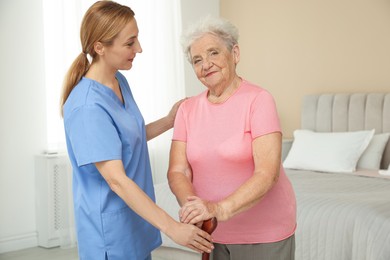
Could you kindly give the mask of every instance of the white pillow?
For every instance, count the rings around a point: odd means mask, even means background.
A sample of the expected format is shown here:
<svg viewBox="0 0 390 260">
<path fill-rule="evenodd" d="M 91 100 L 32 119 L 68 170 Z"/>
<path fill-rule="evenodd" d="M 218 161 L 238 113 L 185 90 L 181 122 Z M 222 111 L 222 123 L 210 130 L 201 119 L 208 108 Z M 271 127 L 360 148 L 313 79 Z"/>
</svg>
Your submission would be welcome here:
<svg viewBox="0 0 390 260">
<path fill-rule="evenodd" d="M 367 131 L 345 132 L 315 132 L 308 130 L 294 130 L 294 140 L 291 149 L 283 163 L 284 168 L 330 172 L 352 172 L 356 170 L 357 161 L 358 161 L 363 152 L 367 147 L 374 134 L 374 130 Z"/>
<path fill-rule="evenodd" d="M 179 221 L 179 211 L 180 207 L 174 195 L 170 190 L 168 182 L 157 184 L 154 185 L 156 200 L 156 204 L 161 208 L 166 211 L 169 215 L 177 221 Z M 192 252 L 196 252 L 188 248 L 177 244 L 162 232 L 161 231 L 162 242 L 162 246 L 176 248 Z"/>
<path fill-rule="evenodd" d="M 390 133 L 382 133 L 384 134 L 380 134 L 374 135 L 365 151 L 363 153 L 358 161 L 357 166 L 357 168 L 370 169 L 374 170 L 378 170 L 380 169 L 380 165 L 385 147 L 386 147 L 390 134 Z"/>
</svg>

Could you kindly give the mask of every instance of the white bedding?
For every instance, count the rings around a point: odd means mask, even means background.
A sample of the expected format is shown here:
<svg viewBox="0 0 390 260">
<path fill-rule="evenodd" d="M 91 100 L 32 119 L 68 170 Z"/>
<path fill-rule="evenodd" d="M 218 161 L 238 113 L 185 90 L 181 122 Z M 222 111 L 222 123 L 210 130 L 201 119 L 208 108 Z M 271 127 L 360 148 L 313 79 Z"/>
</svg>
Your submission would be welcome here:
<svg viewBox="0 0 390 260">
<path fill-rule="evenodd" d="M 286 171 L 294 187 L 297 198 L 297 218 L 296 243 L 296 260 L 390 260 L 390 178 L 374 172 L 362 171 L 350 174 L 328 173 L 292 170 Z"/>
</svg>

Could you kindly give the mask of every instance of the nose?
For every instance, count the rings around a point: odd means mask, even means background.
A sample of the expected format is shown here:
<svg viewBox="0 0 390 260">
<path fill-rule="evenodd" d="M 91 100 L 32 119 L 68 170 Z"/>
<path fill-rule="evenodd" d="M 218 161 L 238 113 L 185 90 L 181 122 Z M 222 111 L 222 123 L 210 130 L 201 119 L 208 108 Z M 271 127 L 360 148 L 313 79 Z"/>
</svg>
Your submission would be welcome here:
<svg viewBox="0 0 390 260">
<path fill-rule="evenodd" d="M 140 43 L 137 39 L 137 45 L 135 49 L 137 53 L 142 53 L 142 51 L 143 51 Z"/>
<path fill-rule="evenodd" d="M 212 61 L 209 60 L 209 57 L 207 57 L 207 58 L 203 60 L 202 64 L 202 68 L 205 70 L 207 70 L 211 67 L 212 67 L 213 64 Z"/>
</svg>

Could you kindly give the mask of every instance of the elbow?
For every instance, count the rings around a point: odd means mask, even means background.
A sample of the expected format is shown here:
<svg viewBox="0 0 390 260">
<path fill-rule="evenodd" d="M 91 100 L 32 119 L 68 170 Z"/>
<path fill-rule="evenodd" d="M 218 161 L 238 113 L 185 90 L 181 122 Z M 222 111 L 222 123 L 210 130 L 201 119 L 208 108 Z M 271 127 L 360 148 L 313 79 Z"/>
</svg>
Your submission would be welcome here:
<svg viewBox="0 0 390 260">
<path fill-rule="evenodd" d="M 280 176 L 281 170 L 282 172 L 282 167 L 281 163 L 276 164 L 273 168 L 272 166 L 273 169 L 272 172 L 272 176 L 271 180 L 272 186 L 276 184 L 278 181 Z"/>
<path fill-rule="evenodd" d="M 277 172 L 276 172 L 269 178 L 269 182 L 267 183 L 269 183 L 268 188 L 267 190 L 269 191 L 278 183 L 279 177 L 280 175 L 278 170 Z"/>
<path fill-rule="evenodd" d="M 268 176 L 264 178 L 261 179 L 263 179 L 262 181 L 265 185 L 266 192 L 270 191 L 277 183 L 279 179 L 280 175 L 280 171 L 278 170 L 273 171 L 275 172 L 269 172 Z"/>
<path fill-rule="evenodd" d="M 168 171 L 167 176 L 168 184 L 171 191 L 176 195 L 175 193 L 178 181 L 178 177 L 176 172 Z"/>
<path fill-rule="evenodd" d="M 171 171 L 168 171 L 167 176 L 168 183 L 171 188 L 172 186 L 172 184 L 173 186 L 176 180 L 175 173 Z"/>
<path fill-rule="evenodd" d="M 122 192 L 120 191 L 124 190 L 123 185 L 123 181 L 125 180 L 121 180 L 114 178 L 109 178 L 111 179 L 106 179 L 106 181 L 111 191 L 112 191 L 119 196 L 120 196 Z"/>
<path fill-rule="evenodd" d="M 108 183 L 108 185 L 111 190 L 112 191 L 117 194 L 118 194 L 119 189 L 120 190 L 119 186 L 120 187 L 118 182 L 110 180 L 106 182 Z"/>
</svg>

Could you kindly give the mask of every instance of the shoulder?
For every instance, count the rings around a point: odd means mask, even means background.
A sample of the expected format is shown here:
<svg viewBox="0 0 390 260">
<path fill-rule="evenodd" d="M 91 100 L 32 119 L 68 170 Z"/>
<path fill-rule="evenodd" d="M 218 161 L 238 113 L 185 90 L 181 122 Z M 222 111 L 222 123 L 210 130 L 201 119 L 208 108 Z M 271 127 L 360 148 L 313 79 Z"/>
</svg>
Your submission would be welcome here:
<svg viewBox="0 0 390 260">
<path fill-rule="evenodd" d="M 69 132 L 69 129 L 77 129 L 94 126 L 98 128 L 101 126 L 101 122 L 106 122 L 112 123 L 112 118 L 107 110 L 98 104 L 94 103 L 85 104 L 73 107 L 72 109 L 64 110 L 64 122 L 65 130 Z"/>
<path fill-rule="evenodd" d="M 87 78 L 83 77 L 72 90 L 68 97 L 64 106 L 69 109 L 80 105 L 85 103 L 87 99 L 87 98 L 90 94 L 91 89 L 94 85 L 94 81 Z"/>
<path fill-rule="evenodd" d="M 247 95 L 248 95 L 255 99 L 269 99 L 273 100 L 273 97 L 271 93 L 266 89 L 260 86 L 243 79 L 242 83 L 242 87 L 241 91 Z"/>
<path fill-rule="evenodd" d="M 96 101 L 97 95 L 95 94 L 96 82 L 87 78 L 82 78 L 78 84 L 74 88 L 71 92 L 67 100 L 64 105 L 64 121 L 75 111 L 77 111 L 84 107 L 88 107 L 96 105 Z"/>
<path fill-rule="evenodd" d="M 207 91 L 204 91 L 199 94 L 198 95 L 187 98 L 181 105 L 180 108 L 188 111 L 194 109 L 204 102 L 206 101 Z"/>
<path fill-rule="evenodd" d="M 242 89 L 247 92 L 256 93 L 260 93 L 266 91 L 268 91 L 267 90 L 260 86 L 244 79 L 242 81 Z"/>
</svg>

